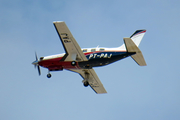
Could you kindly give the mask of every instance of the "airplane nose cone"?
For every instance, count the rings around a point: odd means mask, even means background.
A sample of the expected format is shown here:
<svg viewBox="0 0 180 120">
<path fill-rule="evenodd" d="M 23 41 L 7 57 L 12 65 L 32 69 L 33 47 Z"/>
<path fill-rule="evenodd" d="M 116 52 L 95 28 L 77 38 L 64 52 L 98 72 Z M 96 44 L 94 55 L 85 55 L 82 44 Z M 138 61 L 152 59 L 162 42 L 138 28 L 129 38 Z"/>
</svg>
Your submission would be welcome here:
<svg viewBox="0 0 180 120">
<path fill-rule="evenodd" d="M 37 65 L 38 63 L 37 59 L 36 61 L 32 62 L 33 65 Z"/>
</svg>

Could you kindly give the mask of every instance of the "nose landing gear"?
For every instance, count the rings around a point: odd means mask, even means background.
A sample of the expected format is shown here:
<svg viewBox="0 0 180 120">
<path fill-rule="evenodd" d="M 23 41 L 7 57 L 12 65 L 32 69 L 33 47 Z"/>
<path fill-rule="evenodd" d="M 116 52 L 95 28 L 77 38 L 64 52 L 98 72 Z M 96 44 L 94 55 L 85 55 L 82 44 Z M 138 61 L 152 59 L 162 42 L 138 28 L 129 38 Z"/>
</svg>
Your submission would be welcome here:
<svg viewBox="0 0 180 120">
<path fill-rule="evenodd" d="M 51 78 L 52 75 L 49 73 L 47 74 L 47 78 Z"/>
</svg>

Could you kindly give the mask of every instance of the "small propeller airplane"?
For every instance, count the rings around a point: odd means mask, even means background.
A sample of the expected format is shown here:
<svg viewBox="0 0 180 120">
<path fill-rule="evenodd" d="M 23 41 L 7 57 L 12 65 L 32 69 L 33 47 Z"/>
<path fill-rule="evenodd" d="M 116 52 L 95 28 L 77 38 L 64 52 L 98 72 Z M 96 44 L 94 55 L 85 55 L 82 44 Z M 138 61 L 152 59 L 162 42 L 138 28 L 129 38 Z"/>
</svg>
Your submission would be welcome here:
<svg viewBox="0 0 180 120">
<path fill-rule="evenodd" d="M 47 77 L 50 78 L 51 76 L 50 72 L 53 71 L 61 71 L 64 69 L 74 72 L 79 73 L 84 80 L 82 81 L 85 87 L 90 86 L 97 94 L 106 93 L 108 93 L 107 92 L 104 87 L 93 68 L 93 67 L 104 66 L 122 59 L 131 56 L 138 65 L 142 66 L 146 66 L 146 63 L 142 54 L 142 53 L 138 47 L 146 31 L 147 30 L 138 30 L 134 32 L 130 38 L 123 38 L 124 42 L 124 44 L 119 47 L 115 48 L 95 47 L 97 48 L 87 48 L 81 49 L 65 23 L 66 22 L 58 21 L 53 23 L 62 43 L 65 51 L 65 53 L 61 54 L 53 55 L 44 57 L 40 57 L 40 59 L 38 59 L 36 52 L 35 55 L 36 59 L 32 64 L 36 67 L 37 65 L 39 75 L 41 75 L 40 68 L 40 66 L 48 69 L 48 72 Z"/>
</svg>

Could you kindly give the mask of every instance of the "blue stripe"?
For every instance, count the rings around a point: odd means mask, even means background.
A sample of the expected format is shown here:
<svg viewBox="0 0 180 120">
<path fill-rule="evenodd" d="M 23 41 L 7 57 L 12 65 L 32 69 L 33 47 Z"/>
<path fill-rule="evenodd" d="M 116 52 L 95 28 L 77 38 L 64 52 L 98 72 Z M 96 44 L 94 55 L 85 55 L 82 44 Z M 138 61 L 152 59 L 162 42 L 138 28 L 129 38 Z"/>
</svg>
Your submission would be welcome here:
<svg viewBox="0 0 180 120">
<path fill-rule="evenodd" d="M 98 53 L 94 53 L 86 56 L 88 60 L 91 59 L 97 59 L 102 58 L 100 59 L 105 58 L 110 58 L 117 55 L 121 55 L 127 53 L 125 52 L 100 52 Z"/>
<path fill-rule="evenodd" d="M 146 30 L 138 30 L 134 32 L 130 37 L 131 38 L 135 35 L 140 33 Z"/>
</svg>

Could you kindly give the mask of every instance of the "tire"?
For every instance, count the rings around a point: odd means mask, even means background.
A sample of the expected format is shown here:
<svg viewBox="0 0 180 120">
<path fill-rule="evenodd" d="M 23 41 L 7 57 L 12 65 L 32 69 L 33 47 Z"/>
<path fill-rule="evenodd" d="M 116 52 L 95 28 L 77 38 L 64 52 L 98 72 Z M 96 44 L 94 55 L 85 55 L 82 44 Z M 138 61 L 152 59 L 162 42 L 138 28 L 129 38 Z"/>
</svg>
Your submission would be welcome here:
<svg viewBox="0 0 180 120">
<path fill-rule="evenodd" d="M 51 74 L 49 72 L 47 75 L 47 78 L 51 78 Z"/>
<path fill-rule="evenodd" d="M 88 81 L 84 82 L 84 86 L 86 87 L 90 84 L 87 82 Z"/>
</svg>

